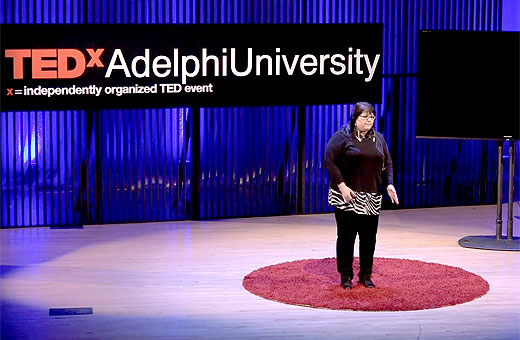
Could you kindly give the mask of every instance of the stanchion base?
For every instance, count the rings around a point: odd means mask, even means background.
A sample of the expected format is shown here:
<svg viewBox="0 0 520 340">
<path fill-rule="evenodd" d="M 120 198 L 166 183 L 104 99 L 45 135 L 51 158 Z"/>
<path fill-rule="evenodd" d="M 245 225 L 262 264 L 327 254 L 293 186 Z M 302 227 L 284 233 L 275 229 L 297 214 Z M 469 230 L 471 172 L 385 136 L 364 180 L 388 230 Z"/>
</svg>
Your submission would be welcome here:
<svg viewBox="0 0 520 340">
<path fill-rule="evenodd" d="M 516 251 L 520 251 L 520 237 L 513 237 L 513 240 L 508 240 L 507 238 L 503 238 L 499 240 L 496 239 L 496 236 L 467 236 L 460 239 L 458 243 L 461 247 L 481 249 L 492 250 Z"/>
</svg>

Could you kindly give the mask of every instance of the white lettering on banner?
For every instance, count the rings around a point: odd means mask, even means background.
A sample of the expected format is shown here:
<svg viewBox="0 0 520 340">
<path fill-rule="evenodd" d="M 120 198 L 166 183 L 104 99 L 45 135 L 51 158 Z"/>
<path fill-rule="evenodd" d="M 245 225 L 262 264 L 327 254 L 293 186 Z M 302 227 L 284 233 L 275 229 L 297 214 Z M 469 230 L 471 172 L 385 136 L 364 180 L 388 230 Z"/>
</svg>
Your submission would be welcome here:
<svg viewBox="0 0 520 340">
<path fill-rule="evenodd" d="M 149 59 L 150 53 L 149 49 L 145 49 L 145 56 L 137 56 L 132 60 L 131 64 L 131 68 L 133 73 L 137 78 L 141 78 L 146 77 L 147 79 L 150 75 L 150 70 Z M 144 71 L 140 73 L 138 72 L 137 67 L 137 63 L 140 62 L 140 61 L 144 63 Z"/>
<path fill-rule="evenodd" d="M 104 90 L 105 94 L 109 95 L 113 95 L 120 96 L 127 94 L 150 94 L 150 93 L 154 94 L 158 93 L 158 85 L 156 84 L 149 86 L 141 86 L 137 84 L 133 86 L 117 86 L 105 87 Z"/>
<path fill-rule="evenodd" d="M 206 92 L 213 92 L 213 85 L 211 84 L 207 84 L 209 85 L 186 85 L 184 86 L 184 90 L 186 93 L 193 92 L 199 92 L 197 93 Z"/>
<path fill-rule="evenodd" d="M 108 95 L 122 96 L 129 94 L 155 94 L 159 93 L 166 94 L 174 94 L 183 92 L 190 93 L 214 93 L 214 88 L 212 83 L 201 85 L 183 85 L 179 83 L 161 83 L 146 86 L 137 84 L 130 86 L 108 86 L 104 87 L 95 85 L 83 86 L 79 86 L 73 85 L 69 87 L 41 87 L 43 86 L 32 87 L 24 86 L 23 89 L 16 90 L 16 95 L 31 96 L 43 96 L 47 97 L 60 96 L 87 95 L 99 97 L 103 94 Z"/>
<path fill-rule="evenodd" d="M 165 56 L 159 56 L 154 59 L 152 66 L 152 70 L 155 75 L 160 78 L 166 77 L 170 74 L 171 70 L 171 64 L 170 59 Z M 166 69 L 166 71 L 162 73 L 158 70 L 161 69 Z M 159 61 L 164 61 L 164 64 L 160 64 Z"/>
<path fill-rule="evenodd" d="M 180 84 L 160 84 L 161 89 L 161 93 L 178 93 L 182 91 L 182 85 Z"/>
<path fill-rule="evenodd" d="M 361 50 L 349 47 L 347 56 L 341 53 L 331 54 L 305 54 L 301 56 L 297 54 L 290 56 L 281 53 L 281 48 L 276 48 L 274 58 L 268 54 L 254 55 L 253 48 L 248 48 L 245 56 L 238 53 L 238 49 L 230 48 L 230 64 L 231 74 L 238 77 L 255 76 L 274 76 L 285 75 L 294 76 L 297 69 L 302 76 L 311 76 L 315 74 L 324 75 L 328 73 L 337 76 L 346 74 L 351 75 L 355 73 L 359 75 L 368 74 L 363 81 L 370 82 L 375 74 L 381 54 L 375 54 L 372 59 L 369 54 L 363 54 Z M 228 49 L 223 47 L 221 56 L 209 54 L 207 48 L 202 48 L 200 58 L 196 55 L 182 55 L 177 47 L 173 51 L 173 62 L 168 56 L 162 55 L 157 56 L 150 62 L 150 49 L 144 49 L 144 55 L 137 55 L 131 60 L 129 68 L 121 49 L 115 49 L 105 74 L 105 78 L 110 78 L 114 72 L 122 71 L 127 78 L 133 76 L 137 78 L 149 78 L 152 72 L 156 77 L 164 78 L 173 73 L 173 77 L 180 77 L 182 86 L 186 84 L 188 80 L 200 76 L 224 77 L 228 76 Z M 238 68 L 239 58 L 242 62 Z"/>
<path fill-rule="evenodd" d="M 110 61 L 105 77 L 108 78 L 111 76 L 112 70 L 123 70 L 127 78 L 130 78 L 131 76 L 124 57 L 122 53 L 121 49 L 115 49 L 115 50 Z M 115 64 L 119 60 L 120 64 Z"/>
</svg>

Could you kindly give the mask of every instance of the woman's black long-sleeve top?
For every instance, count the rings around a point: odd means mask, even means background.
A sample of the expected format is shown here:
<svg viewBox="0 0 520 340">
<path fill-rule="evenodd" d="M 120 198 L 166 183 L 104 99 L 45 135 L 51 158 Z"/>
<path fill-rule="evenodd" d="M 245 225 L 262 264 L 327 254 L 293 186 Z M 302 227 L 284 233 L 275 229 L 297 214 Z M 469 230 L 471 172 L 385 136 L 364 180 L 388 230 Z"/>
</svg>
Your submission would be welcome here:
<svg viewBox="0 0 520 340">
<path fill-rule="evenodd" d="M 331 187 L 336 188 L 339 183 L 344 182 L 350 188 L 355 191 L 381 194 L 383 181 L 385 179 L 386 185 L 393 184 L 393 168 L 391 159 L 386 142 L 381 134 L 375 131 L 373 135 L 367 136 L 359 141 L 352 133 L 348 125 L 343 127 L 332 136 L 327 145 L 325 155 L 324 164 L 330 176 L 331 183 Z"/>
</svg>

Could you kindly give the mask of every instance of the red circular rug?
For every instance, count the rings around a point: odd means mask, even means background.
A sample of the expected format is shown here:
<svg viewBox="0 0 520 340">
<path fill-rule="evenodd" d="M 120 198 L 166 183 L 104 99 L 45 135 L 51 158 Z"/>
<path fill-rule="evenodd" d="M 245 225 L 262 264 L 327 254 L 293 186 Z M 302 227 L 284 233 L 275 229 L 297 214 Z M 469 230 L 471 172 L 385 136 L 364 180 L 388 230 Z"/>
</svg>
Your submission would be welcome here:
<svg viewBox="0 0 520 340">
<path fill-rule="evenodd" d="M 257 269 L 243 278 L 243 286 L 252 293 L 267 299 L 289 304 L 317 308 L 369 311 L 405 311 L 437 308 L 464 303 L 485 295 L 489 289 L 489 284 L 482 277 L 459 268 L 450 266 L 413 260 L 385 258 L 374 258 L 372 280 L 376 286 L 372 289 L 366 288 L 353 279 L 353 289 L 347 291 L 340 286 L 340 277 L 337 271 L 335 258 L 311 259 L 282 263 Z M 354 258 L 354 273 L 359 272 L 359 258 Z"/>
</svg>

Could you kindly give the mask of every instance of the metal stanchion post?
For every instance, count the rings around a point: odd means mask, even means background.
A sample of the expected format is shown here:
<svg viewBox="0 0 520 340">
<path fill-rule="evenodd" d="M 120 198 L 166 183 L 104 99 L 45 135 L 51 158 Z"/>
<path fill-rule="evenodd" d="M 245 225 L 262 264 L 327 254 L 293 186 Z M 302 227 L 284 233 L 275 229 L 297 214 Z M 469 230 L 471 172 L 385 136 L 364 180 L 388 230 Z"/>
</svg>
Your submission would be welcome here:
<svg viewBox="0 0 520 340">
<path fill-rule="evenodd" d="M 497 184 L 497 207 L 496 230 L 496 239 L 499 240 L 502 238 L 502 222 L 503 224 L 502 215 L 502 207 L 503 185 L 503 146 L 504 142 L 500 140 L 498 147 L 498 155 Z"/>
<path fill-rule="evenodd" d="M 461 238 L 458 242 L 461 247 L 492 250 L 501 250 L 520 251 L 520 237 L 513 237 L 513 192 L 514 170 L 514 141 L 510 141 L 509 158 L 509 185 L 508 208 L 508 222 L 507 239 L 502 238 L 502 199 L 503 192 L 502 188 L 503 184 L 503 141 L 501 141 L 498 146 L 498 151 L 497 206 L 496 231 L 496 236 L 468 236 Z"/>
<path fill-rule="evenodd" d="M 508 205 L 508 220 L 507 235 L 507 239 L 511 241 L 513 240 L 513 200 L 514 184 L 513 186 L 514 178 L 514 156 L 515 152 L 514 141 L 510 141 L 509 154 L 509 182 Z"/>
</svg>

